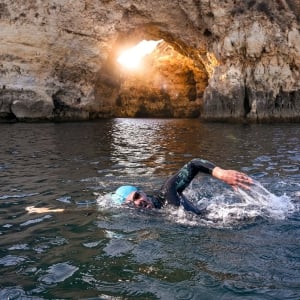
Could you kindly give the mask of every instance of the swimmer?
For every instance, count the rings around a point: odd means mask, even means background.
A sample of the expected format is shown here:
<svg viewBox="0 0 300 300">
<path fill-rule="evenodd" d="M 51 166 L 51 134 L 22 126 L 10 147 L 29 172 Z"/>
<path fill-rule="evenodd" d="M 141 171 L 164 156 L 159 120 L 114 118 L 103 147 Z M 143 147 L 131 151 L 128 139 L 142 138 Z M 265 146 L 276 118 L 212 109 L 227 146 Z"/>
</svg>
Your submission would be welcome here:
<svg viewBox="0 0 300 300">
<path fill-rule="evenodd" d="M 168 179 L 166 181 L 158 192 L 158 193 L 152 196 L 147 195 L 145 192 L 135 186 L 127 185 L 119 187 L 116 191 L 111 194 L 111 199 L 115 205 L 132 205 L 138 208 L 152 209 L 154 208 L 159 209 L 168 204 L 178 207 L 182 205 L 186 211 L 192 212 L 198 215 L 202 215 L 206 213 L 205 209 L 199 209 L 183 195 L 183 191 L 187 188 L 196 175 L 200 172 L 208 174 L 232 186 L 236 191 L 239 187 L 243 189 L 250 189 L 250 187 L 253 183 L 253 180 L 247 175 L 239 171 L 222 169 L 211 162 L 196 157 L 187 163 L 176 173 Z M 31 206 L 26 209 L 30 213 L 60 212 L 64 209 L 37 208 Z"/>
</svg>

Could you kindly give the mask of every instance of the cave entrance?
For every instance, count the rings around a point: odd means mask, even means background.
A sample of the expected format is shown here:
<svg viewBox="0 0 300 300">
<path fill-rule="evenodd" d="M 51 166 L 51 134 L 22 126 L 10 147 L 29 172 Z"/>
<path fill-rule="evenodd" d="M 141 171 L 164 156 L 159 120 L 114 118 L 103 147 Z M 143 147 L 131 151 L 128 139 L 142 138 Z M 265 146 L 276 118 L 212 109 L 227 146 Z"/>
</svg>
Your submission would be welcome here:
<svg viewBox="0 0 300 300">
<path fill-rule="evenodd" d="M 145 56 L 151 54 L 157 46 L 157 45 L 163 41 L 164 40 L 157 40 L 159 41 L 151 40 L 143 40 L 134 46 L 128 49 L 123 51 L 119 56 L 117 60 L 118 63 L 124 67 L 128 69 L 136 69 L 140 66 L 141 62 Z"/>
<path fill-rule="evenodd" d="M 203 93 L 208 84 L 208 75 L 203 65 L 200 64 L 194 60 L 188 51 L 180 51 L 177 43 L 168 42 L 162 39 L 155 40 L 145 40 L 137 41 L 133 47 L 124 49 L 119 48 L 119 52 L 115 57 L 116 67 L 119 71 L 120 85 L 118 95 L 115 99 L 114 116 L 119 117 L 151 117 L 184 118 L 192 118 L 199 117 L 201 113 L 203 102 Z"/>
</svg>

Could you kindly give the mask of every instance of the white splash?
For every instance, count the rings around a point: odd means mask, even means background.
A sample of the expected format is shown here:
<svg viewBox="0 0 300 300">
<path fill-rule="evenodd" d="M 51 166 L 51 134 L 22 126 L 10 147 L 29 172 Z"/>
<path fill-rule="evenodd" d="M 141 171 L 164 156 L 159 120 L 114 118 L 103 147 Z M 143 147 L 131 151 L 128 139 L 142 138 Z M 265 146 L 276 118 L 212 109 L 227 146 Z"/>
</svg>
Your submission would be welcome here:
<svg viewBox="0 0 300 300">
<path fill-rule="evenodd" d="M 119 207 L 119 205 L 114 204 L 113 200 L 112 199 L 112 193 L 106 193 L 108 194 L 101 195 L 100 194 L 96 200 L 97 205 L 100 210 L 101 208 L 101 210 L 110 208 L 115 207 Z"/>
<path fill-rule="evenodd" d="M 226 188 L 221 190 L 215 187 L 215 193 L 209 192 L 209 196 L 203 198 L 203 188 L 190 190 L 187 193 L 188 198 L 192 199 L 197 204 L 207 208 L 207 214 L 204 216 L 196 216 L 190 213 L 187 213 L 180 209 L 173 213 L 171 209 L 167 209 L 171 219 L 177 223 L 194 226 L 195 224 L 216 227 L 229 227 L 233 225 L 243 225 L 243 224 L 255 221 L 257 218 L 266 219 L 282 220 L 297 210 L 290 197 L 286 195 L 278 196 L 275 195 L 269 191 L 258 182 L 256 180 L 249 190 L 245 190 L 239 189 L 235 192 L 231 189 Z M 209 188 L 213 190 L 213 186 Z"/>
<path fill-rule="evenodd" d="M 251 209 L 248 210 L 256 210 L 264 217 L 268 217 L 276 219 L 284 219 L 290 214 L 295 211 L 295 205 L 291 201 L 291 199 L 287 195 L 277 196 L 271 193 L 258 182 L 254 182 L 254 184 L 251 189 L 246 191 L 238 188 L 238 193 L 239 193 L 244 203 Z"/>
</svg>

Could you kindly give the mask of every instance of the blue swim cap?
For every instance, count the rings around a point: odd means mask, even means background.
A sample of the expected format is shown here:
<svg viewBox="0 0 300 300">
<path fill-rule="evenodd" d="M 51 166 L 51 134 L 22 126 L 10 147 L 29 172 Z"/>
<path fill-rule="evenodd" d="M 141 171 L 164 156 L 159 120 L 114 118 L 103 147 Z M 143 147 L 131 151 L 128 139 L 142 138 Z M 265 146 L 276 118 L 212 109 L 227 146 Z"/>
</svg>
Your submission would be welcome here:
<svg viewBox="0 0 300 300">
<path fill-rule="evenodd" d="M 112 199 L 115 204 L 120 204 L 120 205 L 125 201 L 129 194 L 133 192 L 139 190 L 136 187 L 127 185 L 129 186 L 122 186 L 117 189 L 112 195 Z"/>
</svg>

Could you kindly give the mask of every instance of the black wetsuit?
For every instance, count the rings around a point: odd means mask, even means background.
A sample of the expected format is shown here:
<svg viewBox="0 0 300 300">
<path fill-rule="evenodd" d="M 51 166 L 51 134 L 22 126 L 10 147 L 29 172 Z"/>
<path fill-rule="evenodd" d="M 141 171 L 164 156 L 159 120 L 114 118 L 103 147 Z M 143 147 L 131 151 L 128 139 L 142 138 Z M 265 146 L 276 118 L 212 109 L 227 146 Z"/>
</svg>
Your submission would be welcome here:
<svg viewBox="0 0 300 300">
<path fill-rule="evenodd" d="M 195 158 L 186 164 L 175 174 L 168 179 L 161 188 L 159 192 L 158 196 L 152 197 L 151 199 L 155 208 L 160 208 L 166 204 L 170 204 L 176 206 L 182 205 L 186 211 L 190 211 L 196 214 L 203 214 L 203 211 L 198 208 L 190 201 L 183 195 L 183 192 L 188 186 L 196 175 L 200 172 L 208 174 L 212 174 L 213 169 L 216 168 L 214 164 L 206 160 L 198 158 Z"/>
</svg>

